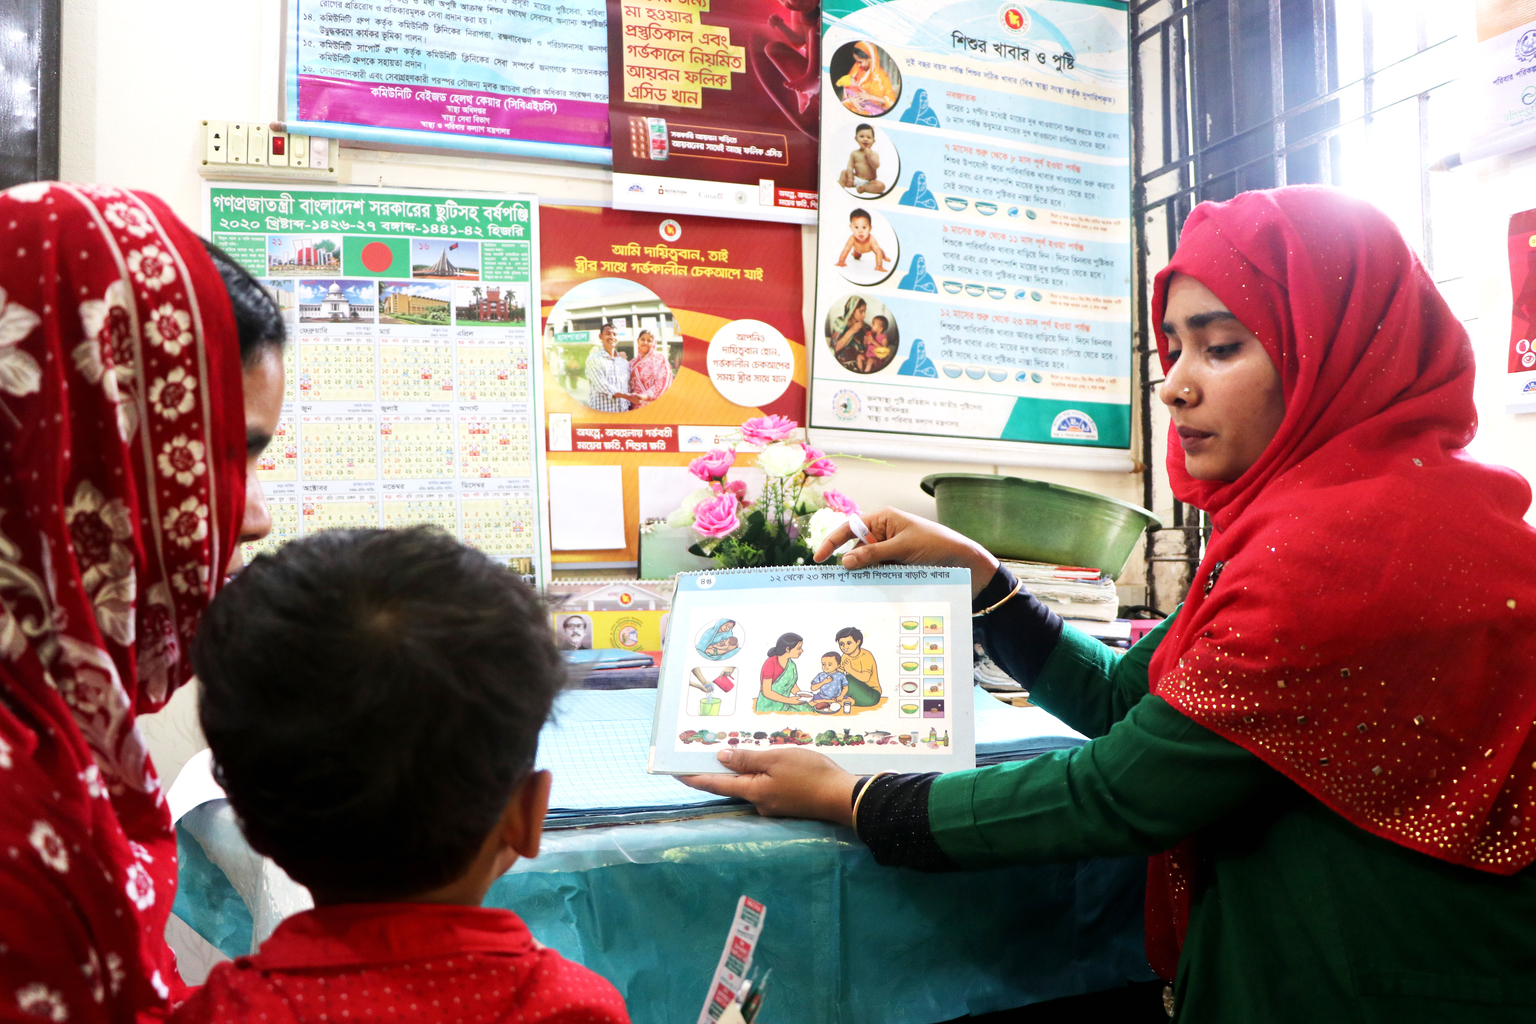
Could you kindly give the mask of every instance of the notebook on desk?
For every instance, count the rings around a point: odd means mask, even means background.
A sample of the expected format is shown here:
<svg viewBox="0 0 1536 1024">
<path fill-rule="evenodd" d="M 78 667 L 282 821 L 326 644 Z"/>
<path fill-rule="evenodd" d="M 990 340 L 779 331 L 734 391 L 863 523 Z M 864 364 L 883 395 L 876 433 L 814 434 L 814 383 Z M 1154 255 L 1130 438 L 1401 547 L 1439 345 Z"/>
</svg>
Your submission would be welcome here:
<svg viewBox="0 0 1536 1024">
<path fill-rule="evenodd" d="M 850 572 L 838 566 L 800 566 L 679 574 L 670 618 L 652 731 L 649 771 L 662 774 L 724 773 L 716 757 L 720 749 L 804 746 L 826 754 L 850 770 L 945 771 L 975 767 L 969 570 L 942 567 L 884 566 Z"/>
</svg>

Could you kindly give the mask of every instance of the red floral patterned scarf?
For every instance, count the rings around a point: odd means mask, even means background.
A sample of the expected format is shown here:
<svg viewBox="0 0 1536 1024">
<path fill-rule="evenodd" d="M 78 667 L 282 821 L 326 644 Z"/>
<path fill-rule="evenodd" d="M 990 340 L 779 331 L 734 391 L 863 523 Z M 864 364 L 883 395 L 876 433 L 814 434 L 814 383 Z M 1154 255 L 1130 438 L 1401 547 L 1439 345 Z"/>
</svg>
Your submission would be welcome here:
<svg viewBox="0 0 1536 1024">
<path fill-rule="evenodd" d="M 176 888 L 176 843 L 163 795 L 135 716 L 159 709 L 190 673 L 187 648 L 237 540 L 244 498 L 244 418 L 237 336 L 227 292 L 199 240 L 157 199 L 113 188 L 36 183 L 0 194 L 0 793 L 0 1018 L 22 1013 L 53 1021 L 122 1020 L 165 1012 L 180 983 L 162 935 Z"/>
<path fill-rule="evenodd" d="M 1536 860 L 1536 533 L 1522 519 L 1531 502 L 1531 487 L 1511 471 L 1476 463 L 1462 452 L 1475 432 L 1472 350 L 1467 335 L 1394 225 L 1375 208 L 1331 189 L 1306 186 L 1243 194 L 1228 203 L 1199 205 L 1191 214 L 1174 258 L 1154 283 L 1153 324 L 1161 324 L 1169 277 L 1182 272 L 1204 283 L 1260 339 L 1281 373 L 1286 403 L 1284 422 L 1258 462 L 1234 483 L 1193 480 L 1171 429 L 1166 463 L 1176 496 L 1210 512 L 1216 531 L 1182 611 L 1151 663 L 1152 690 L 1180 711 L 1258 756 L 1345 819 L 1373 835 L 1452 863 L 1506 876 Z M 1187 921 L 1197 843 L 1188 842 L 1152 861 L 1148 893 L 1148 949 L 1155 969 L 1171 978 Z M 1157 332 L 1166 370 L 1168 341 Z"/>
</svg>

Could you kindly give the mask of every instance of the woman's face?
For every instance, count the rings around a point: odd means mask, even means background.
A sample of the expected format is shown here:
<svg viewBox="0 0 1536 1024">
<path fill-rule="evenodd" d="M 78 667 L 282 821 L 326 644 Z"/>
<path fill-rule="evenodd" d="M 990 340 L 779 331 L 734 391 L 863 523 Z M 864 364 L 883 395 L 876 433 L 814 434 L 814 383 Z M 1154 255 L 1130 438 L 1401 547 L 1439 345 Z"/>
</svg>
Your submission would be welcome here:
<svg viewBox="0 0 1536 1024">
<path fill-rule="evenodd" d="M 803 641 L 797 643 L 785 653 L 785 657 L 790 660 L 797 659 L 803 654 Z"/>
<path fill-rule="evenodd" d="M 1163 325 L 1173 362 L 1158 395 L 1168 408 L 1185 454 L 1187 471 L 1194 479 L 1233 482 L 1255 464 L 1277 432 L 1286 414 L 1280 373 L 1257 337 L 1201 282 L 1180 273 L 1169 282 Z"/>
<path fill-rule="evenodd" d="M 637 356 L 642 357 L 650 354 L 654 347 L 654 340 L 650 332 L 642 332 L 637 339 Z"/>
<path fill-rule="evenodd" d="M 853 322 L 860 323 L 864 321 L 867 314 L 867 304 L 861 301 L 855 308 L 853 315 Z"/>
<path fill-rule="evenodd" d="M 240 532 L 240 543 L 257 541 L 267 536 L 271 529 L 271 519 L 257 470 L 258 459 L 273 438 L 280 418 L 284 388 L 284 373 L 281 347 L 265 346 L 255 363 L 243 369 L 243 394 L 246 429 L 246 497 Z M 237 572 L 243 565 L 242 552 L 237 545 L 227 568 L 227 574 Z"/>
</svg>

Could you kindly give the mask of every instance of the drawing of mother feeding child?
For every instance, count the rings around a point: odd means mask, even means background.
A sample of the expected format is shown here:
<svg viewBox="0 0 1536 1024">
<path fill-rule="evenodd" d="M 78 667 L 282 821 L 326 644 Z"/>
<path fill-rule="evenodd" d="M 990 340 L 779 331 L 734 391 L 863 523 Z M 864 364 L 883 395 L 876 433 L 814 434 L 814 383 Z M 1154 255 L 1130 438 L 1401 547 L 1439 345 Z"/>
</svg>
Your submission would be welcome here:
<svg viewBox="0 0 1536 1024">
<path fill-rule="evenodd" d="M 804 684 L 800 682 L 796 660 L 804 654 L 804 638 L 796 633 L 783 633 L 770 649 L 760 671 L 760 693 L 753 706 L 757 714 L 788 713 L 854 713 L 855 709 L 879 706 L 883 700 L 874 656 L 863 648 L 863 633 L 855 627 L 845 627 L 836 633 L 837 650 L 824 653 L 820 659 L 820 671 Z"/>
</svg>

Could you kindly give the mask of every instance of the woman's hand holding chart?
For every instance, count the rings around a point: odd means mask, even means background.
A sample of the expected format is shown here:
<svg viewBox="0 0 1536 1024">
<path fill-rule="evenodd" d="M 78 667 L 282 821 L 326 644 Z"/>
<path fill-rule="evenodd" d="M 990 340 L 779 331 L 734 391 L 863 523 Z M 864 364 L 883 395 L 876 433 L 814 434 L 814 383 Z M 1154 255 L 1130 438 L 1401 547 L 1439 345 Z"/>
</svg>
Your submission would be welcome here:
<svg viewBox="0 0 1536 1024">
<path fill-rule="evenodd" d="M 724 750 L 717 755 L 720 762 L 739 774 L 681 776 L 679 780 L 694 788 L 717 795 L 740 798 L 752 802 L 762 815 L 817 819 L 844 825 L 852 824 L 852 798 L 857 776 L 843 769 L 825 755 L 801 748 L 762 751 Z"/>
<path fill-rule="evenodd" d="M 848 569 L 859 569 L 882 563 L 945 565 L 970 569 L 972 597 L 978 595 L 991 580 L 999 565 L 999 561 L 980 545 L 959 533 L 932 521 L 888 507 L 862 518 L 868 532 L 859 544 L 842 557 L 842 565 Z M 832 532 L 814 552 L 813 557 L 817 563 L 826 561 L 837 548 L 855 537 L 854 527 L 845 524 Z"/>
</svg>

